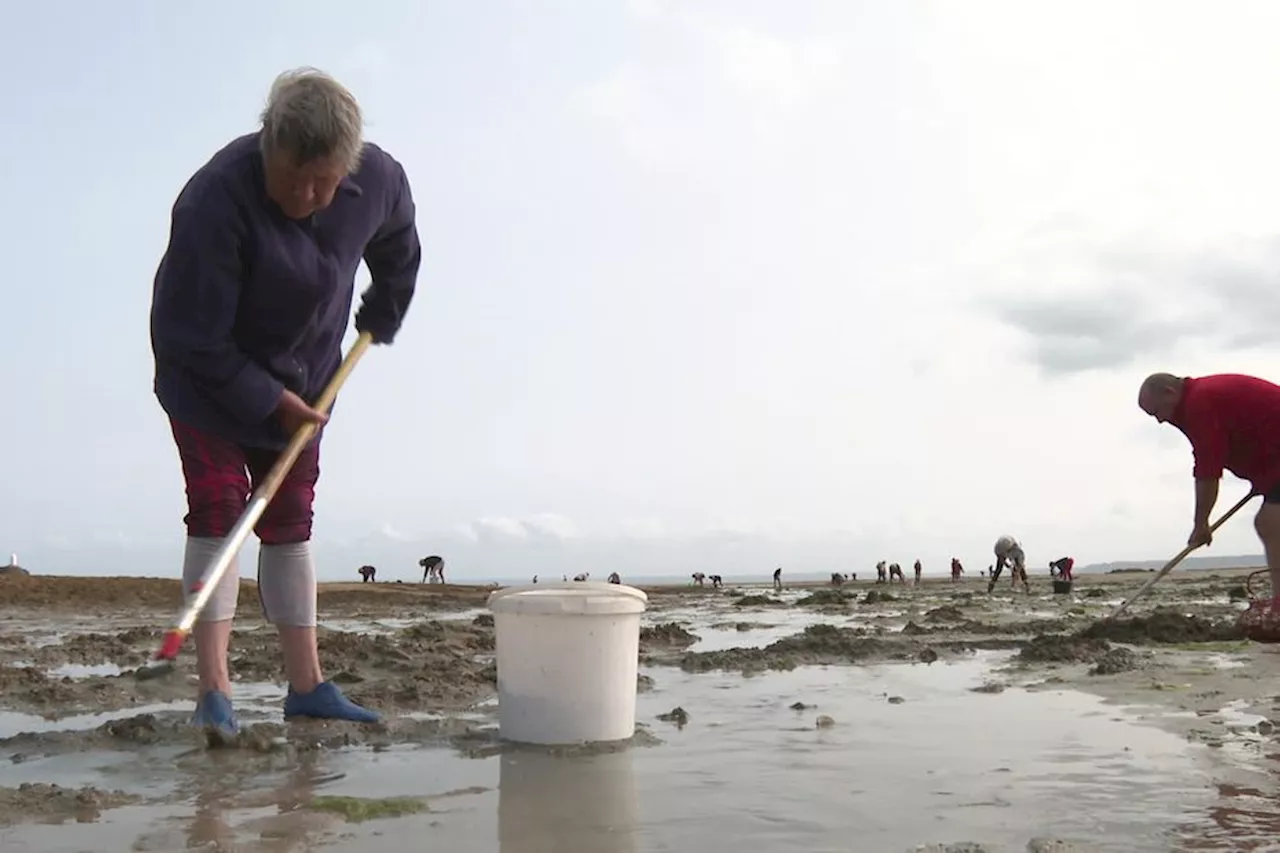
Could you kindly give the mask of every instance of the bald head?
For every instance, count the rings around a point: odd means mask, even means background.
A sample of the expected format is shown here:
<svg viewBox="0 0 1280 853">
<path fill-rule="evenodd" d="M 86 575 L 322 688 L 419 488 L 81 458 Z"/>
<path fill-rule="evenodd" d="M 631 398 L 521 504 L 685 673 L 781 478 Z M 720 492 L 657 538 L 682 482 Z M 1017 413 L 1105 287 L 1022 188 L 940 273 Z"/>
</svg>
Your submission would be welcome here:
<svg viewBox="0 0 1280 853">
<path fill-rule="evenodd" d="M 1143 411 L 1161 423 L 1168 422 L 1181 399 L 1183 383 L 1182 378 L 1169 373 L 1153 373 L 1144 380 L 1139 389 L 1138 404 Z"/>
</svg>

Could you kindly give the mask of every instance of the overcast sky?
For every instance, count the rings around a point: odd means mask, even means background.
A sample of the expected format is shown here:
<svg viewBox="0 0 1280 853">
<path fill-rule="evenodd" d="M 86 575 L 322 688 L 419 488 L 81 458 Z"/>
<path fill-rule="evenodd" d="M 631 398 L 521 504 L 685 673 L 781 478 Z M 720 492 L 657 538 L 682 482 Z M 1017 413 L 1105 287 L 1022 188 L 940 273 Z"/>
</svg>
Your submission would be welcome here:
<svg viewBox="0 0 1280 853">
<path fill-rule="evenodd" d="M 412 577 L 418 556 L 441 553 L 458 579 L 568 573 L 867 571 L 880 558 L 942 572 L 951 555 L 984 568 L 999 534 L 1019 536 L 1033 566 L 1070 553 L 1080 562 L 1170 557 L 1186 542 L 1191 510 L 1190 454 L 1183 436 L 1136 409 L 1136 387 L 1146 372 L 1248 372 L 1280 380 L 1280 111 L 1280 4 L 1268 2 L 857 2 L 853 0 L 585 0 L 414 2 L 222 2 L 198 13 L 185 4 L 125 0 L 111 4 L 20 4 L 0 31 L 0 70 L 9 81 L 0 157 L 8 165 L 0 225 L 7 270 L 0 548 L 36 572 L 177 574 L 185 503 L 176 453 L 152 390 L 147 310 L 173 201 L 189 174 L 232 137 L 252 130 L 273 76 L 290 66 L 318 65 L 348 84 L 367 111 L 367 135 L 404 162 L 415 188 L 425 253 L 417 297 L 396 345 L 369 352 L 350 382 L 324 446 L 315 542 L 322 576 L 347 577 L 367 561 L 387 577 Z M 1258 551 L 1247 515 L 1218 537 L 1208 554 Z M 1222 510 L 1247 486 L 1228 478 Z"/>
</svg>

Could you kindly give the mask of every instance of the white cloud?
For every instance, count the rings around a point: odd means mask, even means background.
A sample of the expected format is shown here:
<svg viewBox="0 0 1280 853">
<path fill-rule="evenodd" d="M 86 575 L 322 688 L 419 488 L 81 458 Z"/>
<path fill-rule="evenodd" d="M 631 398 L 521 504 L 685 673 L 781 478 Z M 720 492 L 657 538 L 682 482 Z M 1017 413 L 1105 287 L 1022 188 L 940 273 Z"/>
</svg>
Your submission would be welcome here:
<svg viewBox="0 0 1280 853">
<path fill-rule="evenodd" d="M 654 517 L 623 518 L 619 525 L 620 534 L 623 538 L 646 539 L 656 539 L 664 537 L 669 533 L 667 525 L 661 519 Z"/>
<path fill-rule="evenodd" d="M 497 516 L 487 516 L 464 525 L 462 529 L 467 532 L 466 539 L 477 542 L 527 541 L 532 539 L 562 541 L 580 538 L 583 534 L 574 521 L 560 514 L 545 512 L 523 517 Z"/>
<path fill-rule="evenodd" d="M 552 538 L 564 540 L 580 538 L 582 533 L 576 524 L 570 519 L 554 513 L 539 513 L 521 520 L 522 525 L 532 533 Z"/>
<path fill-rule="evenodd" d="M 709 33 L 709 37 L 718 47 L 724 75 L 728 82 L 749 96 L 784 105 L 809 102 L 821 95 L 837 78 L 840 67 L 839 53 L 833 46 L 814 42 L 799 43 L 738 27 L 726 31 Z"/>
<path fill-rule="evenodd" d="M 379 533 L 385 538 L 397 541 L 404 542 L 415 541 L 415 537 L 411 536 L 395 526 L 391 521 L 384 521 L 379 529 Z"/>
<path fill-rule="evenodd" d="M 528 529 L 518 519 L 502 516 L 489 516 L 471 522 L 471 526 L 480 541 L 488 541 L 508 539 L 516 539 L 523 540 L 529 537 Z"/>
<path fill-rule="evenodd" d="M 625 0 L 625 7 L 628 17 L 636 21 L 649 22 L 668 19 L 679 0 Z"/>
<path fill-rule="evenodd" d="M 838 101 L 842 57 L 838 45 L 813 39 L 790 40 L 735 23 L 696 19 L 686 14 L 679 15 L 643 5 L 642 19 L 660 24 L 656 38 L 668 37 L 683 47 L 655 51 L 661 58 L 628 57 L 598 79 L 571 91 L 566 101 L 571 112 L 588 116 L 612 134 L 622 149 L 642 165 L 667 169 L 700 169 L 729 160 L 740 159 L 750 150 L 771 150 L 787 140 L 804 139 L 811 125 L 833 114 L 832 103 Z"/>
<path fill-rule="evenodd" d="M 570 93 L 567 104 L 570 111 L 590 118 L 609 133 L 628 155 L 643 164 L 664 168 L 689 165 L 699 159 L 699 151 L 705 148 L 705 141 L 701 140 L 696 116 L 690 114 L 678 81 L 652 68 L 633 62 L 620 65 L 605 76 Z"/>
<path fill-rule="evenodd" d="M 1151 426 L 1134 407 L 1134 385 L 1147 368 L 1279 373 L 1271 296 L 1280 268 L 1269 240 L 1280 231 L 1280 116 L 1266 108 L 1280 73 L 1280 3 L 1187 4 L 878 3 L 633 0 L 602 10 L 600 40 L 583 38 L 568 4 L 551 4 L 528 29 L 489 27 L 479 4 L 457 5 L 458 32 L 485 33 L 487 50 L 429 41 L 453 35 L 406 28 L 406 41 L 348 43 L 315 55 L 361 97 L 376 133 L 423 183 L 416 186 L 428 256 L 406 332 L 353 380 L 327 442 L 317 551 L 346 578 L 353 560 L 412 577 L 422 553 L 439 552 L 466 578 L 623 566 L 623 572 L 733 572 L 870 567 L 878 558 L 987 565 L 992 538 L 1006 529 L 1053 557 L 1068 550 L 1084 561 L 1164 554 L 1186 539 L 1189 457 L 1185 444 Z M 180 484 L 147 383 L 92 384 L 71 357 L 10 375 L 12 409 L 48 411 L 47 428 L 9 418 L 6 444 L 66 450 L 14 456 L 3 540 L 31 563 L 136 568 L 171 574 L 181 562 Z M 266 85 L 223 69 L 170 86 L 154 64 L 121 89 L 145 107 L 167 97 L 171 162 L 125 194 L 140 206 L 111 222 L 89 216 L 75 236 L 126 253 L 108 265 L 124 282 L 151 274 L 159 245 L 139 249 L 126 223 L 163 222 L 175 185 L 208 154 L 216 128 L 242 128 Z M 83 321 L 71 334 L 122 375 L 147 373 L 145 343 L 100 336 L 111 323 Z M 56 554 L 38 540 L 67 516 L 90 517 L 137 540 L 128 547 L 78 526 Z M 97 442 L 79 441 L 73 403 L 91 398 L 112 408 Z M 119 185 L 84 180 L 83 210 L 116 209 Z M 1233 524 L 1214 549 L 1256 547 L 1248 523 Z M 90 41 L 51 61 L 102 65 Z M 323 23 L 297 19 L 299 44 L 323 42 Z M 492 63 L 496 55 L 554 58 L 522 64 L 518 75 Z M 116 499 L 121 462 L 139 482 L 124 501 Z M 70 499 L 59 486 L 71 477 L 86 485 Z M 71 98 L 52 118 L 93 106 Z M 157 551 L 136 543 L 158 524 Z M 1052 383 L 1035 368 L 1059 365 Z M 59 174 L 52 160 L 30 174 Z M 510 507 L 555 507 L 554 516 Z"/>
</svg>

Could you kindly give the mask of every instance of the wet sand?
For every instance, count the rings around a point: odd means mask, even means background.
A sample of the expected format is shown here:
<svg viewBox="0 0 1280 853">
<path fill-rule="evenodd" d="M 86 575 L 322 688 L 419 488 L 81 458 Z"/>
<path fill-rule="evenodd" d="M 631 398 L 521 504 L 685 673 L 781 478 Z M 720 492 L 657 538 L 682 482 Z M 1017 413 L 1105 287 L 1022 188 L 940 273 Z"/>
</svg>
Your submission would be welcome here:
<svg viewBox="0 0 1280 853">
<path fill-rule="evenodd" d="M 231 656 L 236 700 L 247 733 L 235 748 L 208 751 L 186 724 L 194 693 L 189 649 L 169 677 L 140 683 L 126 671 L 143 663 L 179 606 L 179 584 L 164 579 L 0 578 L 0 850 L 397 850 L 422 847 L 424 833 L 440 848 L 495 851 L 736 849 L 749 840 L 776 850 L 1126 850 L 1280 850 L 1280 803 L 1273 777 L 1280 766 L 1280 736 L 1268 715 L 1280 713 L 1280 649 L 1243 640 L 1234 626 L 1245 571 L 1177 572 L 1115 624 L 1099 620 L 1151 575 L 1143 573 L 1080 577 L 1070 595 L 1054 595 L 1047 577 L 1034 578 L 1030 597 L 1003 583 L 988 597 L 985 579 L 929 580 L 920 588 L 868 583 L 787 588 L 653 587 L 642 633 L 637 735 L 630 744 L 544 751 L 506 745 L 497 738 L 493 626 L 481 587 L 404 584 L 323 584 L 321 654 L 328 673 L 353 696 L 388 715 L 382 726 L 282 721 L 284 687 L 272 630 L 257 618 L 257 590 L 245 581 Z"/>
</svg>

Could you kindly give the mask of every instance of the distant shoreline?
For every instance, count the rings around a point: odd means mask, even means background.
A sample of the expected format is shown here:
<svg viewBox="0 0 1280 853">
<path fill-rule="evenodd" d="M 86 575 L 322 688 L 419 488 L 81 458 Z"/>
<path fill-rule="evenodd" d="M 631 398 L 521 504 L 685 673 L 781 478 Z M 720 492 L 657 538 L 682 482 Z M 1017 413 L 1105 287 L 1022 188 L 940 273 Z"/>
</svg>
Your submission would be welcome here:
<svg viewBox="0 0 1280 853">
<path fill-rule="evenodd" d="M 1260 555 L 1190 556 L 1179 565 L 1179 570 L 1210 570 L 1239 569 L 1250 568 L 1254 569 L 1267 567 L 1265 555 Z M 1093 564 L 1075 569 L 1075 573 L 1109 573 L 1119 569 L 1158 569 L 1164 566 L 1170 558 L 1136 561 L 1117 561 Z"/>
<path fill-rule="evenodd" d="M 324 588 L 373 588 L 400 587 L 444 592 L 450 588 L 485 588 L 495 586 L 522 586 L 531 584 L 531 577 L 515 578 L 454 576 L 444 585 L 422 583 L 420 577 L 390 576 L 366 585 L 357 578 L 321 578 L 318 585 Z M 177 583 L 177 575 L 95 575 L 39 574 L 19 575 L 0 572 L 0 584 L 40 581 L 97 583 L 116 580 L 146 583 Z M 1092 565 L 1074 570 L 1078 582 L 1107 583 L 1158 571 L 1167 560 Z M 1260 556 L 1255 559 L 1246 556 L 1238 559 L 1216 558 L 1187 559 L 1175 569 L 1174 574 L 1215 572 L 1238 577 L 1265 568 L 1265 560 Z M 697 588 L 688 574 L 662 576 L 622 576 L 623 583 L 640 588 Z M 826 586 L 830 584 L 830 574 L 812 573 L 787 574 L 784 569 L 783 586 L 793 588 Z M 748 575 L 724 575 L 723 582 L 726 587 L 770 588 L 772 584 L 771 575 L 763 573 Z M 921 581 L 930 586 L 951 583 L 950 575 L 924 573 Z M 1028 566 L 1028 575 L 1033 582 L 1049 580 L 1048 567 Z M 848 586 L 873 586 L 877 583 L 872 570 L 848 582 Z M 974 571 L 967 571 L 961 580 L 961 585 L 985 582 L 986 578 Z M 539 579 L 545 584 L 561 582 L 559 577 L 544 576 Z M 241 578 L 242 586 L 255 586 L 253 578 Z M 1000 578 L 1000 584 L 1009 583 L 1006 571 Z M 593 572 L 592 581 L 603 581 L 606 575 L 595 577 Z M 710 590 L 712 586 L 708 578 L 703 588 Z M 913 581 L 908 569 L 908 586 Z"/>
</svg>

